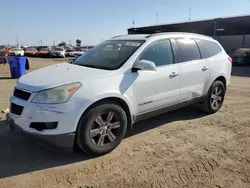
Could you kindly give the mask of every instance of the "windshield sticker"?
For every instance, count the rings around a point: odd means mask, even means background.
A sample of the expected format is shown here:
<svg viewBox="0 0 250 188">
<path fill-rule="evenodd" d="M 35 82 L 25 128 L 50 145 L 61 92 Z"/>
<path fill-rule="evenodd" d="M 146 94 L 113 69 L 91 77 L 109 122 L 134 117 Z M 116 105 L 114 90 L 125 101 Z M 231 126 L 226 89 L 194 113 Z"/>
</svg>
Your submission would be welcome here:
<svg viewBox="0 0 250 188">
<path fill-rule="evenodd" d="M 131 46 L 135 46 L 136 47 L 140 46 L 141 43 L 135 42 L 127 42 L 123 45 Z"/>
</svg>

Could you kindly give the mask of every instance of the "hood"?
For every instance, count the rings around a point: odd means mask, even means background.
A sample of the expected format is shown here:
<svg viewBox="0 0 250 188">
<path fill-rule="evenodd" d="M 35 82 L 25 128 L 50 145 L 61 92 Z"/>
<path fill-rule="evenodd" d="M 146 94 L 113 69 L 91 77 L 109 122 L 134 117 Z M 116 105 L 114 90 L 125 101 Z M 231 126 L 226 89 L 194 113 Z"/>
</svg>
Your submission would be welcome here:
<svg viewBox="0 0 250 188">
<path fill-rule="evenodd" d="M 13 51 L 11 50 L 8 52 L 17 53 L 18 53 L 22 51 L 22 50 Z"/>
<path fill-rule="evenodd" d="M 24 75 L 18 80 L 17 85 L 19 87 L 32 92 L 35 92 L 54 87 L 70 83 L 76 82 L 80 82 L 83 84 L 88 81 L 99 78 L 112 73 L 112 71 L 92 68 L 70 64 L 68 63 L 60 63 L 62 64 L 58 64 L 51 66 L 50 66 L 33 71 Z"/>
</svg>

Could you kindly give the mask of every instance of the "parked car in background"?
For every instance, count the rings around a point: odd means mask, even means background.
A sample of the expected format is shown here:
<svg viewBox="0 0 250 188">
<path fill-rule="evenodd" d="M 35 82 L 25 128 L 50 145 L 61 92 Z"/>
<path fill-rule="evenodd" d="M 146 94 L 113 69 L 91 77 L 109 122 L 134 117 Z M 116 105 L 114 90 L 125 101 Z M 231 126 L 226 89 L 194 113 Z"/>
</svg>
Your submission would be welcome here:
<svg viewBox="0 0 250 188">
<path fill-rule="evenodd" d="M 76 57 L 73 55 L 76 50 L 74 49 L 67 49 L 65 53 L 65 56 L 68 57 Z"/>
<path fill-rule="evenodd" d="M 232 60 L 217 41 L 209 37 L 191 33 L 161 33 L 149 35 L 132 35 L 117 37 L 101 43 L 71 63 L 62 63 L 37 70 L 26 74 L 19 79 L 13 94 L 10 98 L 10 113 L 5 116 L 11 130 L 20 129 L 28 135 L 37 138 L 40 142 L 65 149 L 72 149 L 76 144 L 82 151 L 96 155 L 104 155 L 117 147 L 125 136 L 126 132 L 136 122 L 171 110 L 198 103 L 204 111 L 211 114 L 216 112 L 222 107 L 227 87 L 230 82 L 232 66 Z"/>
<path fill-rule="evenodd" d="M 72 57 L 77 57 L 75 58 L 79 57 L 85 53 L 86 49 L 85 49 L 79 48 L 81 49 L 73 49 L 69 50 L 66 52 L 67 56 Z"/>
<path fill-rule="evenodd" d="M 41 51 L 41 49 L 46 49 L 47 47 L 48 50 L 52 50 L 51 46 L 38 46 L 35 48 L 39 51 Z"/>
<path fill-rule="evenodd" d="M 22 48 L 18 47 L 13 47 L 15 48 L 11 48 L 8 54 L 10 56 L 24 56 L 24 50 Z"/>
<path fill-rule="evenodd" d="M 229 56 L 231 56 L 233 61 L 233 65 L 238 66 L 243 66 L 250 65 L 250 48 L 240 48 L 238 49 L 233 53 Z"/>
<path fill-rule="evenodd" d="M 65 49 L 61 47 L 55 47 L 51 52 L 51 57 L 60 57 L 65 58 Z"/>
<path fill-rule="evenodd" d="M 24 50 L 24 54 L 25 56 L 36 57 L 38 53 L 38 50 L 35 48 L 31 48 L 33 47 L 29 48 L 25 48 Z"/>
<path fill-rule="evenodd" d="M 0 46 L 0 64 L 4 64 L 7 63 L 7 58 L 10 48 L 4 46 Z"/>
<path fill-rule="evenodd" d="M 48 48 L 41 48 L 39 52 L 38 50 L 37 56 L 40 57 L 51 57 L 51 52 L 50 54 L 51 50 Z"/>
</svg>

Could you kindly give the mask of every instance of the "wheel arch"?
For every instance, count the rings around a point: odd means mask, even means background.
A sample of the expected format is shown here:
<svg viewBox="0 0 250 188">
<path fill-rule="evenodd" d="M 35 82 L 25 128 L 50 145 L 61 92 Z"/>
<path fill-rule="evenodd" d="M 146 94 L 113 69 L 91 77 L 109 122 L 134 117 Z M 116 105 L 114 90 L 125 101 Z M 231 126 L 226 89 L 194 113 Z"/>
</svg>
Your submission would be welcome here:
<svg viewBox="0 0 250 188">
<path fill-rule="evenodd" d="M 225 76 L 221 76 L 223 75 L 219 76 L 214 80 L 214 82 L 217 81 L 221 81 L 224 85 L 226 89 L 227 86 L 227 82 Z"/>
<path fill-rule="evenodd" d="M 132 127 L 133 121 L 131 113 L 129 106 L 126 101 L 118 97 L 108 97 L 100 99 L 93 103 L 82 113 L 81 117 L 85 115 L 90 109 L 96 106 L 110 102 L 114 102 L 118 105 L 123 108 L 123 109 L 126 113 L 128 121 L 128 129 L 131 129 Z"/>
</svg>

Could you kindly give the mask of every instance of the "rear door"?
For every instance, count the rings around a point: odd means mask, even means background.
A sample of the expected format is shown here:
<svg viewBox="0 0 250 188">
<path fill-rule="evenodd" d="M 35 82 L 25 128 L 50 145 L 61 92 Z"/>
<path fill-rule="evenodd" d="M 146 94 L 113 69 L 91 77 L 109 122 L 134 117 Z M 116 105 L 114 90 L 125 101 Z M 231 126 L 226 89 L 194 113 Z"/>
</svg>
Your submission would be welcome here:
<svg viewBox="0 0 250 188">
<path fill-rule="evenodd" d="M 200 51 L 197 44 L 194 39 L 186 38 L 179 38 L 172 40 L 172 41 L 177 58 L 177 60 L 180 66 L 180 77 L 181 81 L 180 98 L 180 102 L 188 101 L 189 100 L 203 96 L 205 92 L 205 88 L 207 84 L 209 81 L 209 67 L 208 62 L 206 59 L 202 59 L 201 56 Z"/>
</svg>

